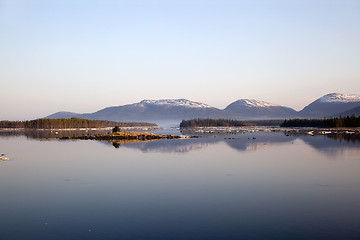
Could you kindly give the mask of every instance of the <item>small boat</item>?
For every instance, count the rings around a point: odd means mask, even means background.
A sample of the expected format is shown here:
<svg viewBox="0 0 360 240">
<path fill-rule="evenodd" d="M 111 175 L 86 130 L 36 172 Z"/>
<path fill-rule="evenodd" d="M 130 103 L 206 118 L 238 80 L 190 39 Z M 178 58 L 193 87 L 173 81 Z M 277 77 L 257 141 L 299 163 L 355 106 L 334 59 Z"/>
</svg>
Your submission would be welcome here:
<svg viewBox="0 0 360 240">
<path fill-rule="evenodd" d="M 3 156 L 6 154 L 1 154 L 0 157 L 0 163 L 2 161 L 6 161 L 10 159 L 8 158 Z"/>
</svg>

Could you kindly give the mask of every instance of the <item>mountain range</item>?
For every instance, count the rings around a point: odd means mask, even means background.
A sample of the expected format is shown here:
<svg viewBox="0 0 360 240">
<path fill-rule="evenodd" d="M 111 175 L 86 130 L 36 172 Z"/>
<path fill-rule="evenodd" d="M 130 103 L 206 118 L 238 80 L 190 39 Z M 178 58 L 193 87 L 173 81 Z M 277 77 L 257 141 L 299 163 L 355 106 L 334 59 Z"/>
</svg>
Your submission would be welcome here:
<svg viewBox="0 0 360 240">
<path fill-rule="evenodd" d="M 327 94 L 311 103 L 302 110 L 299 113 L 301 117 L 305 117 L 318 118 L 327 117 L 335 115 L 343 115 L 341 116 L 349 115 L 344 112 L 350 111 L 349 113 L 355 108 L 360 106 L 360 95 L 355 94 L 349 95 L 342 94 L 336 93 L 330 93 L 332 94 Z"/>
<path fill-rule="evenodd" d="M 178 121 L 196 118 L 228 118 L 242 120 L 274 119 L 297 118 L 317 118 L 352 115 L 352 114 L 359 115 L 360 105 L 360 95 L 355 94 L 349 95 L 337 93 L 330 93 L 317 99 L 305 107 L 300 111 L 296 111 L 290 107 L 282 106 L 258 100 L 250 99 L 240 99 L 230 104 L 224 109 L 219 109 L 208 105 L 204 103 L 196 102 L 185 99 L 172 99 L 146 100 L 136 103 L 120 106 L 108 107 L 92 113 L 84 113 L 84 114 L 68 112 L 58 112 L 48 116 L 45 118 L 70 118 L 74 117 L 88 119 L 119 121 L 144 121 L 148 122 L 171 121 Z"/>
</svg>

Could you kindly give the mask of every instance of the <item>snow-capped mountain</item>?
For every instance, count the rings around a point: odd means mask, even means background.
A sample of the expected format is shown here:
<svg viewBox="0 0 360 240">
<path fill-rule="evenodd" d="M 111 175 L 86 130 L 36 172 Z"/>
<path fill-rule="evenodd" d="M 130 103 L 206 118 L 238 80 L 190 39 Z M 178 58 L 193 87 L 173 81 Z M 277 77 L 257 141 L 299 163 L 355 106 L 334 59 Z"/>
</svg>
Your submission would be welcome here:
<svg viewBox="0 0 360 240">
<path fill-rule="evenodd" d="M 354 94 L 347 94 L 333 93 L 329 93 L 331 94 L 327 94 L 317 100 L 318 101 L 324 103 L 345 103 L 356 102 L 360 102 L 360 95 Z"/>
<path fill-rule="evenodd" d="M 186 99 L 162 99 L 158 100 L 144 100 L 139 103 L 141 104 L 145 104 L 160 105 L 164 105 L 173 106 L 195 108 L 212 108 L 209 105 L 202 103 L 190 101 Z"/>
<path fill-rule="evenodd" d="M 286 107 L 274 104 L 267 102 L 251 99 L 239 99 L 226 107 L 225 110 L 233 113 L 238 118 L 247 119 L 251 118 L 252 119 L 265 119 L 274 118 L 279 119 L 283 118 L 296 117 L 298 113 L 293 109 Z"/>
<path fill-rule="evenodd" d="M 357 113 L 360 106 L 360 95 L 353 94 L 349 95 L 337 93 L 331 93 L 321 97 L 308 105 L 302 110 L 298 112 L 291 108 L 262 101 L 251 99 L 240 99 L 230 104 L 224 109 L 220 109 L 212 107 L 204 103 L 196 102 L 185 99 L 171 99 L 149 100 L 143 100 L 137 103 L 120 106 L 108 107 L 93 113 L 89 113 L 83 114 L 67 112 L 59 112 L 46 117 L 49 118 L 69 118 L 74 117 L 88 119 L 122 121 L 127 121 L 164 122 L 172 122 L 172 123 L 195 118 L 227 118 L 243 120 L 274 119 L 279 119 L 300 117 L 309 118 L 317 118 L 337 116 L 340 114 L 351 113 L 347 110 L 355 109 L 351 112 Z"/>
<path fill-rule="evenodd" d="M 188 119 L 196 117 L 214 117 L 221 116 L 221 110 L 212 107 L 208 105 L 203 103 L 195 102 L 184 99 L 163 99 L 159 100 L 144 100 L 138 103 L 115 107 L 106 108 L 92 114 L 91 118 L 112 120 L 121 121 L 145 121 L 168 120 L 173 120 L 180 121 L 183 119 Z"/>
<path fill-rule="evenodd" d="M 302 117 L 315 118 L 329 117 L 340 113 L 345 112 L 353 108 L 360 106 L 360 95 L 354 94 L 349 94 L 331 93 L 321 97 L 308 105 L 304 109 L 299 112 Z"/>
<path fill-rule="evenodd" d="M 82 114 L 80 117 L 82 118 L 102 120 L 123 121 L 148 121 L 152 122 L 157 121 L 180 121 L 184 119 L 199 118 L 218 118 L 222 117 L 222 110 L 215 108 L 203 103 L 195 102 L 184 99 L 161 99 L 159 100 L 144 100 L 137 103 L 113 107 L 108 107 L 93 113 L 87 114 Z M 48 118 L 61 118 L 61 114 L 58 113 L 48 116 Z M 72 117 L 67 113 L 65 117 L 67 118 Z M 77 113 L 73 116 L 79 117 Z"/>
<path fill-rule="evenodd" d="M 263 101 L 256 100 L 252 99 L 240 99 L 235 102 L 231 104 L 237 103 L 239 105 L 251 108 L 254 107 L 263 107 L 261 108 L 269 107 L 280 106 L 278 105 L 277 105 Z"/>
</svg>

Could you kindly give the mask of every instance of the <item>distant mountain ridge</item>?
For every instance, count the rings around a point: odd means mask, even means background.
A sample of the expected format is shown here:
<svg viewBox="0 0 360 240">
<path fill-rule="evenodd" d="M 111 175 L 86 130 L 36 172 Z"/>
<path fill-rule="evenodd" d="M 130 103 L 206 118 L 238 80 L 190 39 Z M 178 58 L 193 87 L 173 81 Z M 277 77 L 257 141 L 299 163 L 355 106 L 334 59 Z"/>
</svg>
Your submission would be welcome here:
<svg viewBox="0 0 360 240">
<path fill-rule="evenodd" d="M 360 116 L 360 106 L 353 108 L 344 112 L 339 113 L 335 115 L 334 116 L 334 117 L 347 116 L 352 116 L 352 115 L 356 116 Z"/>
<path fill-rule="evenodd" d="M 226 107 L 225 110 L 234 113 L 234 116 L 239 116 L 243 115 L 250 119 L 250 117 L 257 118 L 281 118 L 296 117 L 298 116 L 297 112 L 293 109 L 288 107 L 278 105 L 262 101 L 251 99 L 239 99 Z"/>
<path fill-rule="evenodd" d="M 159 100 L 143 100 L 137 103 L 120 106 L 110 107 L 105 108 L 93 113 L 84 114 L 80 114 L 81 119 L 82 118 L 104 120 L 110 119 L 118 121 L 152 121 L 165 120 L 178 121 L 184 119 L 189 119 L 195 117 L 209 118 L 210 117 L 223 117 L 223 111 L 219 109 L 210 106 L 206 104 L 187 100 L 188 99 L 161 99 Z M 64 115 L 60 112 L 49 116 L 46 118 L 72 117 L 67 111 Z M 79 113 L 74 113 L 74 116 L 79 117 Z"/>
<path fill-rule="evenodd" d="M 56 119 L 65 118 L 65 119 L 70 118 L 84 118 L 82 117 L 84 114 L 69 112 L 64 111 L 60 111 L 60 112 L 55 113 L 44 118 Z"/>
<path fill-rule="evenodd" d="M 250 108 L 259 107 L 263 108 L 267 107 L 280 106 L 275 104 L 274 104 L 263 101 L 261 101 L 253 99 L 240 99 L 230 104 L 228 107 L 233 104 L 235 104 L 242 105 L 242 106 Z"/>
<path fill-rule="evenodd" d="M 347 95 L 338 93 L 330 93 L 319 98 L 305 107 L 299 112 L 300 116 L 304 117 L 319 118 L 332 116 L 360 106 L 360 95 L 352 94 Z"/>
<path fill-rule="evenodd" d="M 202 103 L 190 101 L 186 99 L 162 99 L 158 100 L 144 100 L 139 103 L 142 104 L 147 104 L 160 105 L 177 106 L 181 107 L 198 108 L 212 108 L 209 105 Z"/>
<path fill-rule="evenodd" d="M 332 93 L 325 95 L 317 100 L 320 102 L 328 102 L 326 103 L 333 102 L 343 103 L 356 102 L 360 102 L 360 95 L 354 94 L 345 94 L 335 93 Z"/>
<path fill-rule="evenodd" d="M 353 94 L 349 95 L 337 93 L 330 93 L 317 99 L 298 112 L 289 107 L 278 105 L 263 101 L 252 99 L 240 99 L 230 104 L 224 109 L 219 109 L 204 103 L 196 102 L 185 99 L 170 99 L 148 100 L 143 100 L 137 103 L 130 104 L 119 106 L 108 107 L 93 113 L 85 113 L 85 114 L 66 112 L 58 112 L 48 116 L 45 118 L 70 118 L 74 117 L 98 120 L 121 121 L 145 121 L 149 122 L 168 121 L 177 121 L 186 120 L 194 118 L 227 118 L 241 120 L 279 119 L 294 118 L 317 118 L 330 117 L 344 112 L 360 106 L 360 95 Z"/>
</svg>

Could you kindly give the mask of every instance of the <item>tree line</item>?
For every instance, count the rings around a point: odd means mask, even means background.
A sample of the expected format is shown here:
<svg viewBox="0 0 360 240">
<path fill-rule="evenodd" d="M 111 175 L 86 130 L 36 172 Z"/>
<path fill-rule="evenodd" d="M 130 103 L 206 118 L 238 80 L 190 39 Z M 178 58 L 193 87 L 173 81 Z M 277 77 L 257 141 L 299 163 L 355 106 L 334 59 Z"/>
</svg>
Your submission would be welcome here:
<svg viewBox="0 0 360 240">
<path fill-rule="evenodd" d="M 223 126 L 227 127 L 234 126 L 245 126 L 245 122 L 243 121 L 234 120 L 226 119 L 214 119 L 206 118 L 208 119 L 203 119 L 197 118 L 199 119 L 182 120 L 181 124 L 180 122 L 180 126 L 181 128 L 194 127 L 210 127 Z"/>
<path fill-rule="evenodd" d="M 243 121 L 228 119 L 214 119 L 206 118 L 204 119 L 198 118 L 196 119 L 184 120 L 180 123 L 180 127 L 182 128 L 193 127 L 231 127 L 252 126 L 280 126 L 281 123 L 283 123 L 283 120 L 259 120 Z"/>
<path fill-rule="evenodd" d="M 352 127 L 360 127 L 360 116 L 357 117 L 353 115 L 352 116 L 332 118 L 316 119 L 294 119 L 286 120 L 279 126 L 284 127 L 310 127 L 327 128 L 331 128 Z"/>
<path fill-rule="evenodd" d="M 120 122 L 101 120 L 92 120 L 77 118 L 66 119 L 62 118 L 63 119 L 40 119 L 24 121 L 0 121 L 0 128 L 15 128 L 38 129 L 55 129 L 78 128 L 95 128 L 116 127 L 114 126 L 123 127 L 140 127 L 144 126 L 149 127 L 154 127 L 158 125 L 152 123 L 132 122 Z"/>
<path fill-rule="evenodd" d="M 230 127 L 253 126 L 269 126 L 292 127 L 306 127 L 329 128 L 354 127 L 360 127 L 360 116 L 357 117 L 353 115 L 351 116 L 334 118 L 314 119 L 300 119 L 278 120 L 259 120 L 243 121 L 227 119 L 212 119 L 208 118 L 204 119 L 198 118 L 197 119 L 183 120 L 180 124 L 180 128 L 199 127 Z"/>
</svg>

